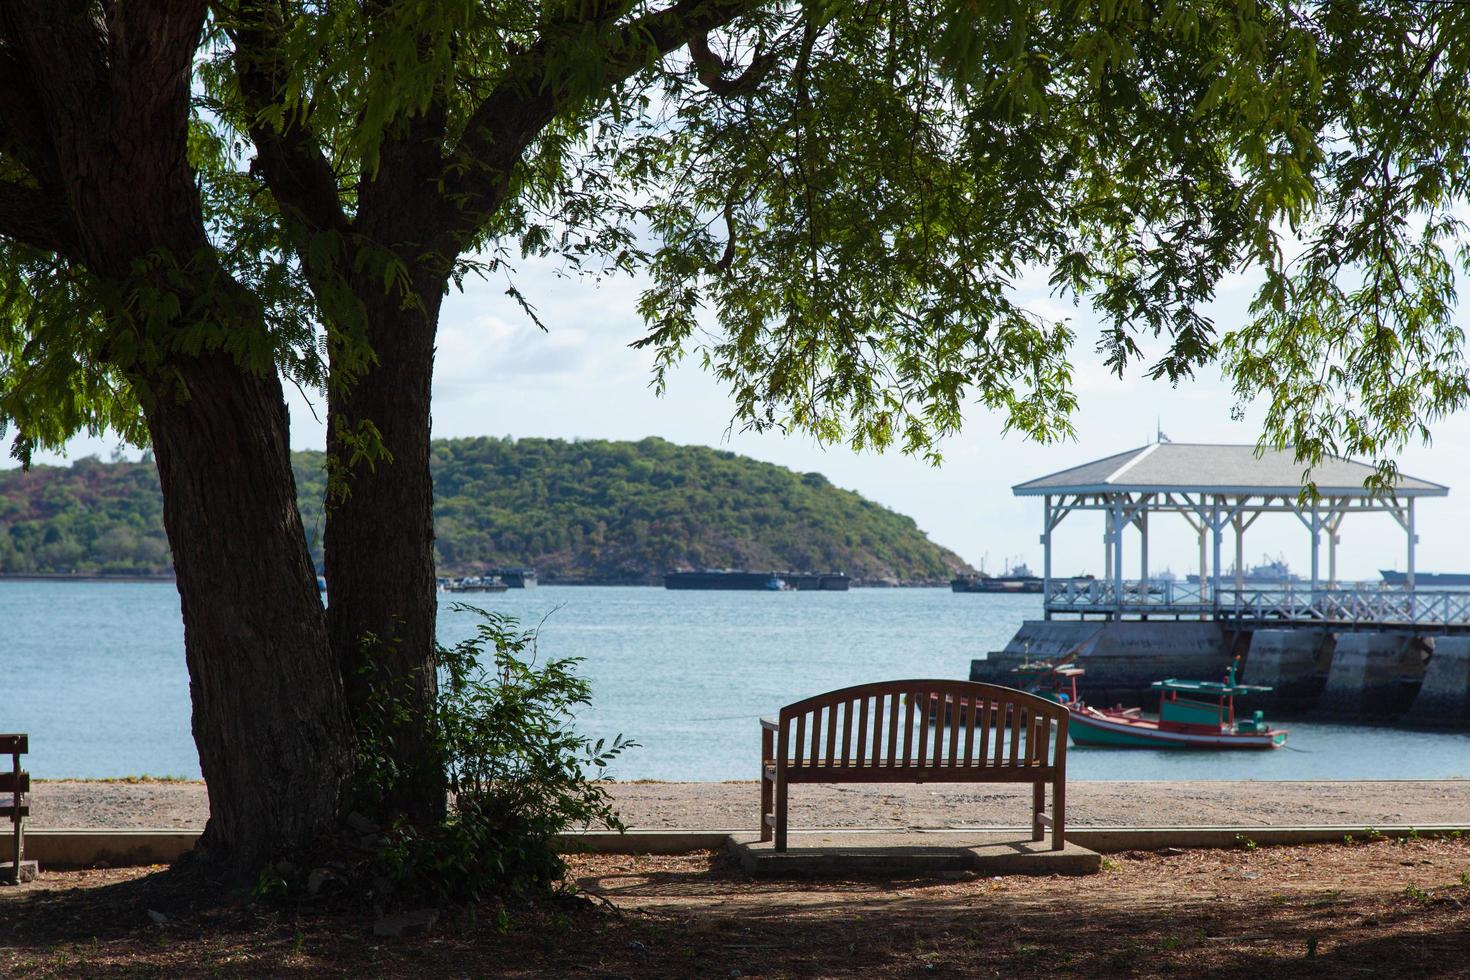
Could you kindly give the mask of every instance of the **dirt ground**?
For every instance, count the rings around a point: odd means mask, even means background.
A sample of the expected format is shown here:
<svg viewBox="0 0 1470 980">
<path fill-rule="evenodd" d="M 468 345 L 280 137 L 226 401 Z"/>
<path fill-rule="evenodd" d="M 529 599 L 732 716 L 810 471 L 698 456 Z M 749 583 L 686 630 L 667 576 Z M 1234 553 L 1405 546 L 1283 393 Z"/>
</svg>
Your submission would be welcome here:
<svg viewBox="0 0 1470 980">
<path fill-rule="evenodd" d="M 1312 846 L 1112 855 L 1099 875 L 1082 878 L 988 878 L 965 875 L 902 881 L 781 882 L 749 879 L 721 855 L 707 853 L 678 857 L 584 856 L 572 858 L 572 879 L 594 901 L 568 900 L 530 909 L 445 913 L 427 938 L 372 939 L 364 914 L 206 899 L 187 877 L 153 868 L 46 874 L 36 884 L 0 889 L 0 975 L 34 977 L 358 976 L 389 977 L 499 976 L 548 978 L 1057 976 L 1120 977 L 1470 977 L 1470 842 L 1462 840 L 1375 841 Z"/>
<path fill-rule="evenodd" d="M 1068 788 L 1068 822 L 1073 826 L 1274 826 L 1291 825 L 1368 826 L 1464 824 L 1470 821 L 1470 780 L 1427 780 L 1419 781 L 1322 781 L 1070 782 Z M 872 828 L 1018 826 L 1030 819 L 1026 788 L 961 785 L 799 786 L 792 793 L 791 826 L 802 828 L 868 827 Z M 203 783 L 145 780 L 119 781 L 37 781 L 32 796 L 32 827 L 103 827 L 202 828 L 209 812 Z M 609 785 L 629 828 L 738 829 L 757 826 L 758 786 L 753 782 L 700 783 L 630 782 Z"/>
</svg>

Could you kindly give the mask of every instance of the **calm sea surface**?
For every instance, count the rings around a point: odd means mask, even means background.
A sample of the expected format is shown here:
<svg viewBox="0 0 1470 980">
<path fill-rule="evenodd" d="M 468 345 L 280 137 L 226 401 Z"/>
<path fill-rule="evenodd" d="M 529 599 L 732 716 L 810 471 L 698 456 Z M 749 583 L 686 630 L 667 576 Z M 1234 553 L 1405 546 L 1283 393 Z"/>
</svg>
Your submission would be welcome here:
<svg viewBox="0 0 1470 980">
<path fill-rule="evenodd" d="M 758 717 L 798 698 L 856 683 L 902 677 L 967 677 L 970 659 L 1003 647 L 1021 620 L 1040 615 L 1038 596 L 956 595 L 945 590 L 857 590 L 847 593 L 679 592 L 648 588 L 544 587 L 473 597 L 475 604 L 542 626 L 540 655 L 584 657 L 596 705 L 579 719 L 586 732 L 598 736 L 622 733 L 642 743 L 620 760 L 615 773 L 620 779 L 715 780 L 755 778 L 758 753 Z M 191 732 L 178 597 L 172 583 L 0 583 L 0 730 L 31 733 L 30 769 L 37 776 L 200 775 Z M 1201 754 L 1075 748 L 1069 756 L 1069 775 L 1080 779 L 1421 778 L 1470 776 L 1470 736 L 1295 722 L 1289 748 L 1267 753 Z M 441 599 L 440 634 L 445 642 L 471 634 L 476 619 Z"/>
</svg>

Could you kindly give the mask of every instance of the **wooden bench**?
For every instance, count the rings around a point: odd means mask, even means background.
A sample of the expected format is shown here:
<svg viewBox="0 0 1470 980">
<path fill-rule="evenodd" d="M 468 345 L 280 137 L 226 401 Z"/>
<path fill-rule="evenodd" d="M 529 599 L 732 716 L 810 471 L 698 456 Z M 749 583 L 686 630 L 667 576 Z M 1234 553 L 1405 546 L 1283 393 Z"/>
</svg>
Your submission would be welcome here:
<svg viewBox="0 0 1470 980">
<path fill-rule="evenodd" d="M 762 719 L 761 841 L 775 840 L 775 851 L 786 851 L 789 786 L 800 783 L 878 783 L 891 782 L 1032 783 L 1032 840 L 1044 840 L 1046 825 L 1052 828 L 1052 850 L 1064 849 L 1065 809 L 1065 766 L 1069 716 L 1066 707 L 1035 695 L 1002 686 L 955 680 L 900 680 L 860 685 L 808 698 L 782 708 L 776 720 Z M 1045 784 L 1052 785 L 1052 816 L 1045 814 Z"/>
<path fill-rule="evenodd" d="M 11 755 L 11 771 L 0 771 L 0 818 L 9 818 L 12 828 L 11 862 L 0 865 L 0 876 L 12 883 L 18 883 L 25 878 L 23 820 L 29 815 L 28 796 L 30 789 L 30 775 L 21 768 L 21 755 L 28 753 L 28 736 L 24 734 L 0 734 L 0 756 Z"/>
</svg>

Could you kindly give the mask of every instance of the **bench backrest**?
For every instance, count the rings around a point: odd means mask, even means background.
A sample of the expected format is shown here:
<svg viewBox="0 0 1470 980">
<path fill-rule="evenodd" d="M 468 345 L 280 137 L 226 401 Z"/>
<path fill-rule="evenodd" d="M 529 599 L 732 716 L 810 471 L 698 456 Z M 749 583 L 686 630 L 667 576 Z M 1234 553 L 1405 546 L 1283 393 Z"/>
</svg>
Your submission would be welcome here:
<svg viewBox="0 0 1470 980">
<path fill-rule="evenodd" d="M 982 776 L 984 770 L 1024 768 L 1049 771 L 1064 768 L 1068 713 L 1066 707 L 1036 695 L 1003 686 L 952 680 L 898 680 L 860 685 L 808 698 L 780 709 L 777 757 L 789 769 L 841 769 L 938 770 Z"/>
</svg>

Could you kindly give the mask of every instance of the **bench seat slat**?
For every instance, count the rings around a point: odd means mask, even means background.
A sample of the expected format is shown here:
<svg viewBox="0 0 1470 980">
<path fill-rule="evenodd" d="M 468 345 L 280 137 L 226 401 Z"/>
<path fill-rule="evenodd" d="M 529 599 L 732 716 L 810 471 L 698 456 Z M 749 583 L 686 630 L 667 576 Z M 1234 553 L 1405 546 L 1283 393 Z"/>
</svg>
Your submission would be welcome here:
<svg viewBox="0 0 1470 980">
<path fill-rule="evenodd" d="M 896 693 L 887 695 L 888 705 L 888 732 L 887 761 L 890 766 L 896 762 L 896 754 L 898 742 L 898 725 L 900 696 Z"/>
<path fill-rule="evenodd" d="M 794 768 L 800 768 L 803 762 L 803 751 L 805 728 L 807 715 L 803 713 L 796 716 L 796 729 L 794 743 L 794 753 L 789 764 Z"/>
<path fill-rule="evenodd" d="M 929 719 L 929 709 L 931 705 L 931 700 L 927 691 L 916 691 L 911 696 L 912 709 L 909 716 L 912 724 L 916 721 L 918 733 L 917 755 L 913 759 L 915 765 L 922 768 L 928 765 L 928 747 L 930 726 Z"/>
<path fill-rule="evenodd" d="M 787 781 L 792 784 L 801 783 L 1012 783 L 1030 784 L 1051 779 L 1056 775 L 1055 770 L 1049 768 L 1004 767 L 983 769 L 976 767 L 957 768 L 953 771 L 947 768 L 887 767 L 860 770 L 835 766 L 830 769 L 818 766 L 787 770 Z"/>
<path fill-rule="evenodd" d="M 915 760 L 913 753 L 914 721 L 916 706 L 916 698 L 911 690 L 905 696 L 895 699 L 904 702 L 905 708 L 905 717 L 903 737 L 903 765 L 912 765 Z"/>
<path fill-rule="evenodd" d="M 831 766 L 837 757 L 836 751 L 837 747 L 836 741 L 837 737 L 837 716 L 841 705 L 833 704 L 826 709 L 827 716 L 825 756 L 827 764 Z"/>
<path fill-rule="evenodd" d="M 22 793 L 30 792 L 30 774 L 24 771 L 17 773 L 7 771 L 0 773 L 0 793 L 11 794 L 17 791 L 17 783 L 19 784 L 18 791 Z"/>
</svg>

